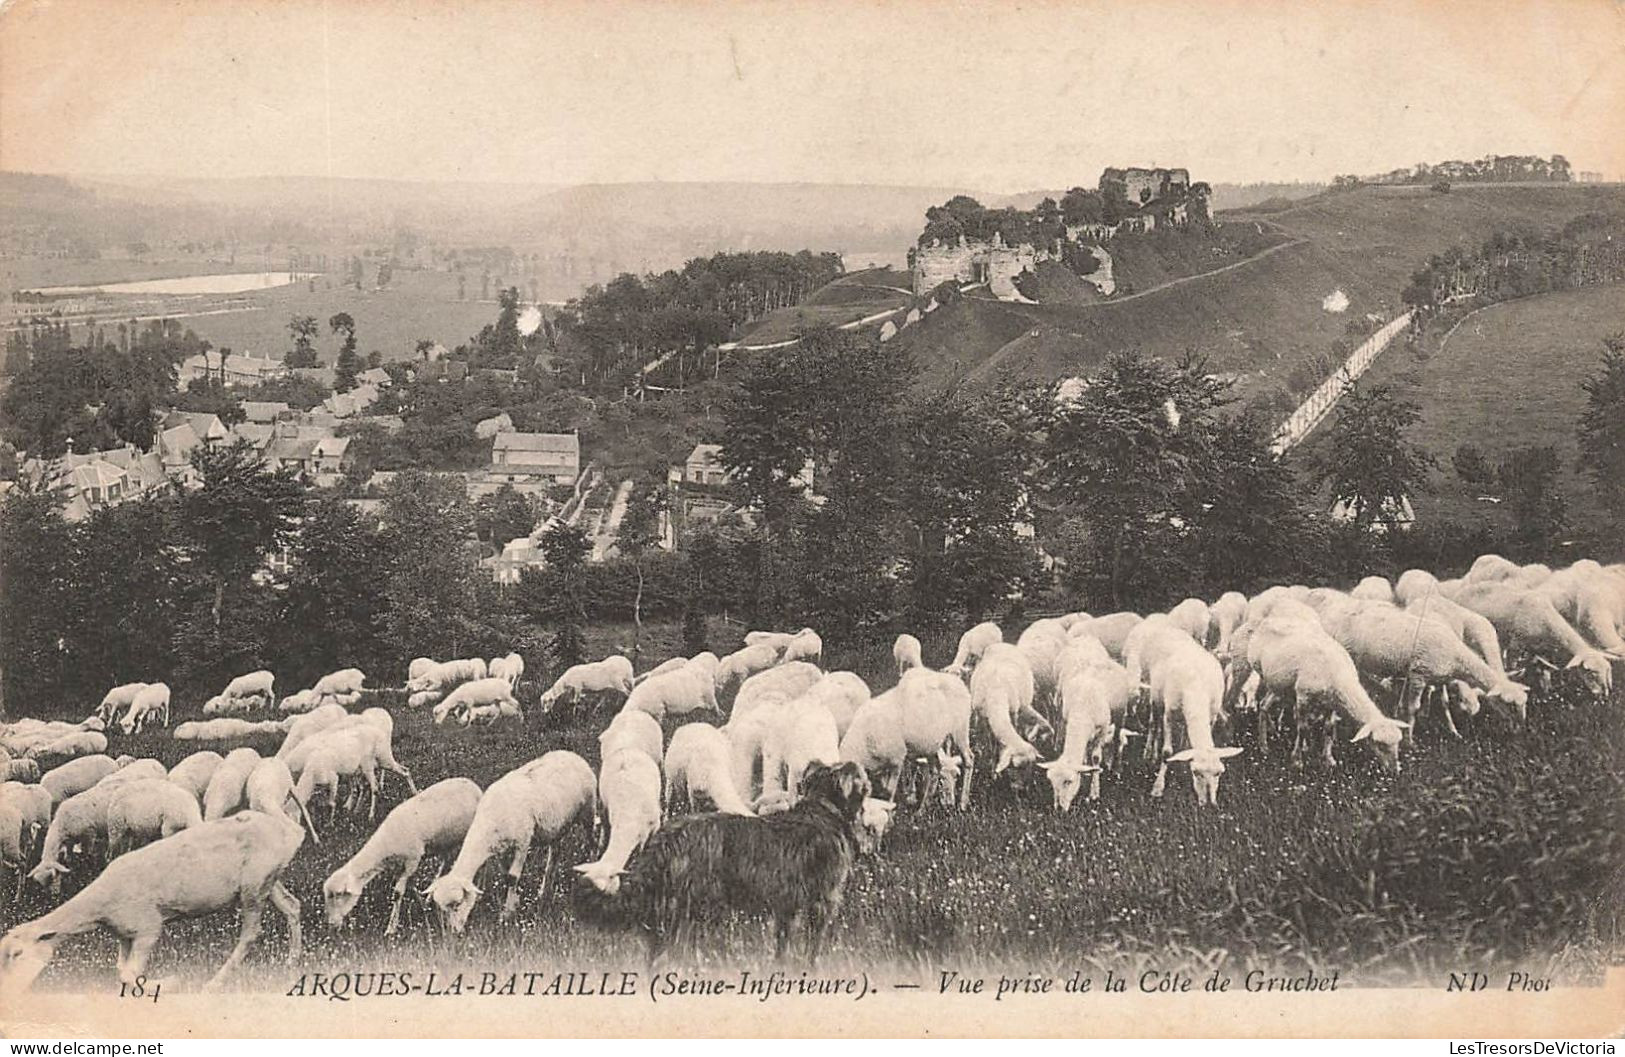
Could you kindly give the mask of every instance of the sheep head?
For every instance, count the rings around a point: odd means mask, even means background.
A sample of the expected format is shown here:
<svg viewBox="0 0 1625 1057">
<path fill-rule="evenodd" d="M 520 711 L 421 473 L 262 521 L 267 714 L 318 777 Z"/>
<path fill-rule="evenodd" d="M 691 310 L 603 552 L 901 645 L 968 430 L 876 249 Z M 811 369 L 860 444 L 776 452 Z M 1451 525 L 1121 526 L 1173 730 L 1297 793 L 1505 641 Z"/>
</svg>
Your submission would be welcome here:
<svg viewBox="0 0 1625 1057">
<path fill-rule="evenodd" d="M 1606 696 L 1612 692 L 1612 667 L 1615 659 L 1613 655 L 1601 650 L 1587 649 L 1578 653 L 1565 665 L 1565 669 L 1581 668 L 1584 673 L 1588 686 L 1600 696 Z"/>
<path fill-rule="evenodd" d="M 1357 742 L 1369 738 L 1383 768 L 1396 775 L 1400 771 L 1399 749 L 1403 736 L 1403 732 L 1411 726 L 1408 722 L 1387 718 L 1364 724 L 1350 740 Z"/>
<path fill-rule="evenodd" d="M 16 927 L 0 939 L 0 999 L 27 991 L 51 960 L 58 935 L 54 930 L 39 928 L 39 922 L 30 922 Z"/>
<path fill-rule="evenodd" d="M 1059 814 L 1070 810 L 1082 786 L 1082 778 L 1084 774 L 1099 771 L 1100 767 L 1093 765 L 1074 764 L 1062 759 L 1042 762 L 1038 765 L 1045 771 L 1054 795 L 1054 807 Z"/>
<path fill-rule="evenodd" d="M 867 855 L 878 854 L 882 840 L 892 821 L 896 806 L 894 801 L 870 797 L 865 797 L 854 827 L 854 832 L 860 852 Z"/>
<path fill-rule="evenodd" d="M 1527 720 L 1527 706 L 1529 689 L 1526 685 L 1508 679 L 1491 687 L 1486 696 L 1491 703 L 1509 714 L 1515 713 L 1518 720 L 1522 722 Z"/>
<path fill-rule="evenodd" d="M 1038 761 L 1037 749 L 1023 739 L 1001 748 L 994 770 L 995 776 L 1014 767 L 1019 767 Z"/>
<path fill-rule="evenodd" d="M 31 870 L 28 875 L 29 879 L 39 885 L 44 886 L 60 875 L 65 875 L 70 871 L 58 861 L 42 861 Z"/>
<path fill-rule="evenodd" d="M 436 879 L 424 891 L 436 908 L 443 924 L 454 933 L 461 933 L 475 904 L 482 893 L 471 881 L 448 874 Z"/>
<path fill-rule="evenodd" d="M 341 926 L 358 903 L 363 889 L 353 872 L 347 868 L 340 868 L 326 879 L 323 886 L 323 893 L 328 925 L 335 927 Z"/>
<path fill-rule="evenodd" d="M 579 864 L 572 869 L 581 875 L 599 891 L 606 895 L 616 895 L 620 887 L 620 878 L 626 872 L 622 869 L 615 869 L 599 862 Z"/>
<path fill-rule="evenodd" d="M 1166 762 L 1188 762 L 1191 769 L 1193 788 L 1199 804 L 1216 806 L 1219 781 L 1225 770 L 1223 760 L 1240 754 L 1243 750 L 1239 747 L 1187 749 L 1167 757 Z"/>
<path fill-rule="evenodd" d="M 955 803 L 955 793 L 964 768 L 960 758 L 939 747 L 936 754 L 937 762 L 938 786 L 939 801 L 945 809 L 951 809 Z"/>
</svg>

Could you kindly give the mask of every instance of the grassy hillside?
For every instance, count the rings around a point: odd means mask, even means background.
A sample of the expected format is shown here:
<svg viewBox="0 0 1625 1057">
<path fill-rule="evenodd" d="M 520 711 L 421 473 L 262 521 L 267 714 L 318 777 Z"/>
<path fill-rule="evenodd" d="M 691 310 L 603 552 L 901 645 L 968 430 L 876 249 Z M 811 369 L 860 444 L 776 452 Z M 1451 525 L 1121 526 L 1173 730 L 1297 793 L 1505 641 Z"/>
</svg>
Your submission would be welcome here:
<svg viewBox="0 0 1625 1057">
<path fill-rule="evenodd" d="M 1223 213 L 1222 220 L 1294 240 L 1241 263 L 1157 288 L 1095 304 L 1007 304 L 969 298 L 902 334 L 934 381 L 963 376 L 983 385 L 1005 378 L 1056 378 L 1088 370 L 1116 351 L 1134 348 L 1169 358 L 1195 348 L 1207 354 L 1216 370 L 1237 375 L 1244 396 L 1276 398 L 1287 375 L 1307 357 L 1328 355 L 1339 341 L 1349 341 L 1349 321 L 1370 312 L 1394 311 L 1410 274 L 1430 255 L 1458 243 L 1478 244 L 1493 232 L 1518 227 L 1557 228 L 1586 211 L 1625 212 L 1625 187 L 1612 185 L 1464 186 L 1442 196 L 1426 188 L 1374 187 L 1317 196 L 1278 210 Z M 1349 302 L 1340 314 L 1322 308 L 1323 301 L 1340 289 Z"/>
<path fill-rule="evenodd" d="M 1398 346 L 1377 361 L 1360 385 L 1396 384 L 1423 407 L 1417 436 L 1442 463 L 1435 494 L 1413 497 L 1419 517 L 1434 511 L 1461 520 L 1505 517 L 1494 504 L 1480 502 L 1450 468 L 1450 459 L 1462 443 L 1473 443 L 1491 457 L 1525 445 L 1551 445 L 1558 450 L 1563 466 L 1562 488 L 1577 515 L 1597 515 L 1586 478 L 1577 471 L 1575 428 L 1586 400 L 1580 382 L 1599 369 L 1603 337 L 1625 330 L 1625 283 L 1559 292 L 1491 306 L 1467 317 L 1438 351 L 1424 359 Z"/>
</svg>

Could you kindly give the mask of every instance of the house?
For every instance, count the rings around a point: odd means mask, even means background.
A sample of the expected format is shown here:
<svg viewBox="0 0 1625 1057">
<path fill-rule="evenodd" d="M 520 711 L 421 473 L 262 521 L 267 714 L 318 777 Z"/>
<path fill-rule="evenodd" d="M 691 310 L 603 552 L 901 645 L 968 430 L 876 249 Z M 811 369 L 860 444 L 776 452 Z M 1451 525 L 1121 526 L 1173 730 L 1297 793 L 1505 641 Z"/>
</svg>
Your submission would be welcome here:
<svg viewBox="0 0 1625 1057">
<path fill-rule="evenodd" d="M 192 452 L 203 443 L 189 422 L 183 421 L 178 424 L 164 428 L 158 434 L 156 446 L 166 472 L 173 476 L 189 477 L 189 466 Z"/>
<path fill-rule="evenodd" d="M 231 430 L 213 413 L 173 411 L 163 419 L 162 428 L 167 429 L 183 424 L 190 425 L 195 436 L 204 443 L 211 445 L 231 440 Z"/>
<path fill-rule="evenodd" d="M 383 367 L 375 367 L 359 373 L 356 380 L 361 385 L 368 385 L 380 390 L 388 387 L 392 384 L 392 380 L 388 372 Z"/>
<path fill-rule="evenodd" d="M 287 376 L 290 370 L 282 361 L 245 355 L 224 353 L 215 349 L 183 359 L 178 371 L 178 380 L 182 387 L 193 380 L 201 378 L 223 379 L 227 386 L 252 386 L 267 380 Z"/>
<path fill-rule="evenodd" d="M 481 439 L 489 439 L 500 433 L 513 431 L 515 427 L 510 415 L 504 412 L 499 415 L 484 419 L 476 423 L 475 430 L 476 436 Z"/>
<path fill-rule="evenodd" d="M 727 483 L 730 475 L 721 458 L 722 445 L 717 444 L 702 443 L 696 445 L 685 461 L 682 480 L 687 484 L 706 485 L 721 485 Z"/>
<path fill-rule="evenodd" d="M 263 424 L 251 422 L 243 422 L 232 430 L 237 439 L 245 442 L 255 451 L 263 456 L 267 447 L 276 434 L 275 424 Z"/>
<path fill-rule="evenodd" d="M 359 385 L 347 392 L 333 394 L 324 399 L 322 407 L 337 418 L 347 418 L 360 414 L 372 406 L 380 394 L 377 386 L 367 385 Z"/>
<path fill-rule="evenodd" d="M 317 441 L 313 446 L 306 471 L 316 484 L 324 488 L 339 483 L 352 460 L 349 454 L 351 439 L 347 437 L 328 437 Z"/>
<path fill-rule="evenodd" d="M 241 401 L 247 422 L 262 425 L 267 425 L 293 413 L 289 404 L 285 402 L 267 401 Z"/>
<path fill-rule="evenodd" d="M 572 484 L 580 473 L 579 439 L 577 434 L 505 432 L 496 435 L 493 441 L 490 476 L 508 483 L 517 483 L 542 478 L 564 484 Z"/>
<path fill-rule="evenodd" d="M 137 496 L 170 480 L 157 452 L 140 452 L 130 445 L 108 451 L 77 454 L 70 451 L 60 458 L 48 460 L 27 459 L 20 468 L 23 478 L 65 491 L 64 516 L 71 521 L 83 520 L 95 511 Z"/>
</svg>

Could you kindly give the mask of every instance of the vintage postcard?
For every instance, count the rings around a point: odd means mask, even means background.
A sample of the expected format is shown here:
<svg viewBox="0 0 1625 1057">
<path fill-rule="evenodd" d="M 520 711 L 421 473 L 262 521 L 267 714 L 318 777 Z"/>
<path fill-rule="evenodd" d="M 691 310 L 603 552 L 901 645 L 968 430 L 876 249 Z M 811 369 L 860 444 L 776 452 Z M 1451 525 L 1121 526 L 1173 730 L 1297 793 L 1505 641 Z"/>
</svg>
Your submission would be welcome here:
<svg viewBox="0 0 1625 1057">
<path fill-rule="evenodd" d="M 1625 1025 L 1625 7 L 1609 0 L 1142 0 L 769 0 L 10 0 L 0 8 L 0 1025 L 6 1038 L 853 1036 L 1393 1037 L 1612 1039 Z"/>
</svg>

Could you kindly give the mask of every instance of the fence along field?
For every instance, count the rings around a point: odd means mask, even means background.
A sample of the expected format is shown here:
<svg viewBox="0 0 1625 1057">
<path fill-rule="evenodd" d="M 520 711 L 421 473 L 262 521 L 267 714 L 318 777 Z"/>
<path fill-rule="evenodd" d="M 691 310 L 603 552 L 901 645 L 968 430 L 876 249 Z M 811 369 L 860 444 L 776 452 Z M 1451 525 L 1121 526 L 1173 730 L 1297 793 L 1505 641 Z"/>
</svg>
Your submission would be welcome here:
<svg viewBox="0 0 1625 1057">
<path fill-rule="evenodd" d="M 900 808 L 879 858 L 859 860 L 821 966 L 932 972 L 1169 972 L 1339 975 L 1339 985 L 1442 986 L 1449 971 L 1504 965 L 1559 982 L 1592 980 L 1619 957 L 1625 832 L 1625 732 L 1618 720 L 1620 697 L 1601 703 L 1561 678 L 1552 693 L 1531 699 L 1528 728 L 1516 732 L 1484 713 L 1458 739 L 1425 727 L 1398 777 L 1386 777 L 1357 746 L 1341 745 L 1339 768 L 1294 770 L 1280 754 L 1262 759 L 1245 723 L 1229 739 L 1247 750 L 1229 763 L 1217 810 L 1199 810 L 1182 775 L 1162 802 L 1149 800 L 1150 772 L 1107 778 L 1101 801 L 1054 814 L 1048 784 L 1034 771 L 1022 783 L 984 779 L 967 815 L 928 806 Z M 493 864 L 481 878 L 485 893 L 462 937 L 439 933 L 416 895 L 408 900 L 400 933 L 385 941 L 389 885 L 372 885 L 343 930 L 327 928 L 321 913 L 323 879 L 357 850 L 371 830 L 363 814 L 328 825 L 320 812 L 321 845 L 306 840 L 284 879 L 304 907 L 305 954 L 298 965 L 285 965 L 286 930 L 275 914 L 232 987 L 285 991 L 301 972 L 563 970 L 588 966 L 642 969 L 645 950 L 637 935 L 590 928 L 572 911 L 569 866 L 596 858 L 584 828 L 563 837 L 548 905 L 535 904 L 540 853 L 531 856 L 515 921 L 497 925 L 506 879 Z M 422 786 L 463 774 L 482 785 L 548 750 L 567 747 L 597 766 L 597 736 L 619 703 L 581 709 L 542 722 L 529 684 L 520 693 L 530 712 L 525 731 L 435 728 L 425 710 L 407 710 L 399 691 L 369 691 L 355 709 L 382 703 L 396 715 L 395 751 Z M 232 914 L 170 925 L 148 975 L 194 987 L 223 960 L 238 931 Z M 37 986 L 49 989 L 112 988 L 113 941 L 106 933 L 67 942 Z M 766 965 L 768 948 L 760 923 L 735 922 L 701 947 L 701 966 L 723 970 Z M 877 692 L 896 680 L 888 642 L 825 658 L 826 669 L 855 669 Z M 112 750 L 173 763 L 201 747 L 158 731 L 114 740 Z M 38 888 L 0 909 L 6 928 L 49 908 Z M 956 635 L 925 638 L 925 661 L 939 667 L 952 656 Z M 445 864 L 426 864 L 409 891 L 417 894 Z M 996 755 L 983 727 L 975 735 L 983 766 Z M 379 817 L 405 794 L 388 782 Z M 190 718 L 201 702 L 180 701 L 174 721 Z M 377 683 L 405 678 L 401 670 L 374 676 Z M 268 754 L 276 740 L 248 741 Z"/>
</svg>

